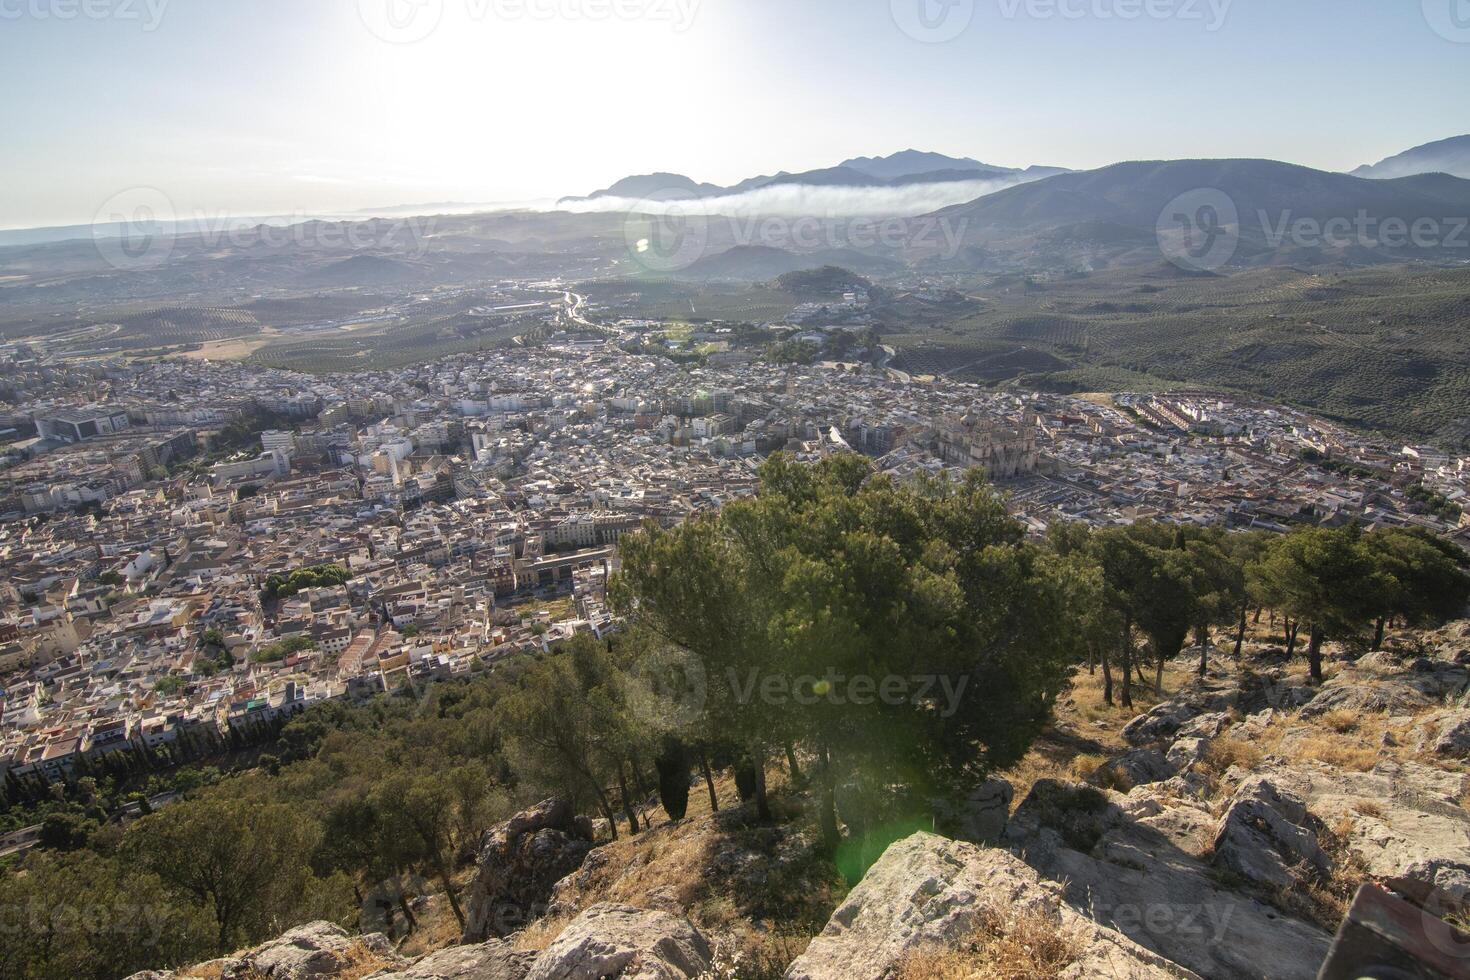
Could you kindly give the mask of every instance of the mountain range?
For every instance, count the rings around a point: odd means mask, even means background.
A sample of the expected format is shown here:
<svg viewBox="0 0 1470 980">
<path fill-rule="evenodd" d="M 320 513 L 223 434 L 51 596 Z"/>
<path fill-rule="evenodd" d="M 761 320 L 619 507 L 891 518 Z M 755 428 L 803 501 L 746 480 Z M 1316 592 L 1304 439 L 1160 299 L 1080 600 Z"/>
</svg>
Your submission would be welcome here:
<svg viewBox="0 0 1470 980">
<path fill-rule="evenodd" d="M 1122 163 L 1092 171 L 1069 173 L 1006 189 L 938 212 L 935 217 L 963 228 L 962 241 L 1006 256 L 1006 264 L 1093 267 L 1159 259 L 1159 227 L 1173 223 L 1167 207 L 1191 211 L 1206 204 L 1216 208 L 1223 228 L 1239 237 L 1230 261 L 1237 265 L 1338 263 L 1357 266 L 1413 258 L 1470 258 L 1470 233 L 1465 226 L 1470 210 L 1470 181 L 1435 172 L 1388 179 L 1369 179 L 1266 160 L 1184 160 Z M 1408 230 L 1427 220 L 1426 231 L 1415 240 Z"/>
<path fill-rule="evenodd" d="M 671 196 L 708 198 L 737 195 L 769 187 L 788 185 L 859 188 L 885 188 L 970 181 L 1001 180 L 1013 182 L 1039 179 L 1068 171 L 1063 168 L 1035 166 L 1023 169 L 994 166 L 968 158 L 956 158 L 937 153 L 907 150 L 885 157 L 861 157 L 848 160 L 832 167 L 794 173 L 783 171 L 776 174 L 751 177 L 729 186 L 698 182 L 684 175 L 663 172 L 626 177 L 605 188 L 583 197 L 565 197 L 558 204 L 592 201 L 607 198 L 653 198 Z"/>
<path fill-rule="evenodd" d="M 1470 179 L 1470 135 L 1464 135 L 1427 144 L 1413 148 L 1374 164 L 1361 166 L 1352 172 L 1355 176 L 1373 178 L 1393 178 L 1428 173 L 1439 172 Z"/>
<path fill-rule="evenodd" d="M 1470 175 L 1470 136 L 1415 148 L 1350 175 L 1264 159 L 1132 161 L 1086 171 L 999 168 L 973 160 L 911 150 L 885 157 L 850 159 L 831 169 L 751 179 L 729 188 L 698 184 L 674 174 L 629 178 L 600 193 L 609 196 L 646 196 L 661 189 L 708 197 L 784 183 L 815 187 L 898 187 L 972 180 L 1006 181 L 970 200 L 941 207 L 917 220 L 941 222 L 945 233 L 918 237 L 899 253 L 879 248 L 866 249 L 869 259 L 895 260 L 932 271 L 1091 270 L 1162 263 L 1161 236 L 1173 236 L 1179 218 L 1207 218 L 1230 236 L 1228 252 L 1195 272 L 1276 265 L 1357 267 L 1404 261 L 1470 261 L 1470 180 L 1453 172 Z M 782 243 L 794 256 L 783 257 L 772 250 L 733 249 L 726 255 L 720 246 L 750 244 L 724 241 L 715 234 L 704 257 L 678 276 L 759 280 L 811 263 L 842 264 L 837 256 L 808 254 Z M 881 275 L 870 263 L 863 271 Z"/>
</svg>

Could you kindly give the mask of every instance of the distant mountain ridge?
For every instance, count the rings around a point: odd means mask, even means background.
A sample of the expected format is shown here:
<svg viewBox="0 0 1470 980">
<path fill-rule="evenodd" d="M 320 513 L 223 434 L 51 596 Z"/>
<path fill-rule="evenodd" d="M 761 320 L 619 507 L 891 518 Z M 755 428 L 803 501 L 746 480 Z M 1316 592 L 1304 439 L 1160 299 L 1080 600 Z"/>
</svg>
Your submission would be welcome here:
<svg viewBox="0 0 1470 980">
<path fill-rule="evenodd" d="M 609 197 L 642 198 L 669 196 L 688 196 L 704 198 L 739 194 L 774 186 L 791 185 L 830 187 L 884 188 L 983 180 L 1032 180 L 1069 171 L 1053 167 L 1032 167 L 1021 169 L 991 166 L 969 158 L 957 158 L 935 153 L 906 150 L 886 157 L 860 157 L 845 161 L 837 166 L 796 173 L 783 171 L 774 175 L 751 177 L 729 186 L 698 182 L 683 174 L 661 173 L 629 176 L 589 195 L 562 198 L 558 203 L 585 202 Z"/>
<path fill-rule="evenodd" d="M 1470 212 L 1470 181 L 1437 173 L 1375 180 L 1266 160 L 1241 159 L 1126 162 L 1091 171 L 1068 173 L 1008 188 L 937 212 L 935 217 L 963 226 L 963 242 L 1007 254 L 1012 260 L 1051 266 L 1073 264 L 1089 266 L 1158 260 L 1158 227 L 1167 207 L 1187 194 L 1226 195 L 1236 212 L 1239 246 L 1233 258 L 1237 264 L 1310 262 L 1329 257 L 1354 264 L 1466 253 L 1456 242 L 1468 234 L 1460 223 Z M 1374 221 L 1361 241 L 1353 224 L 1346 244 L 1304 242 L 1289 234 L 1290 224 L 1304 218 L 1323 226 L 1330 221 L 1354 223 L 1361 211 Z M 1432 219 L 1444 240 L 1430 245 L 1381 243 L 1377 238 L 1382 223 L 1392 220 L 1411 226 L 1419 219 Z"/>
<path fill-rule="evenodd" d="M 1371 165 L 1364 165 L 1351 172 L 1353 176 L 1377 179 L 1387 179 L 1431 173 L 1444 173 L 1470 180 L 1470 135 L 1463 135 L 1418 146 Z"/>
</svg>

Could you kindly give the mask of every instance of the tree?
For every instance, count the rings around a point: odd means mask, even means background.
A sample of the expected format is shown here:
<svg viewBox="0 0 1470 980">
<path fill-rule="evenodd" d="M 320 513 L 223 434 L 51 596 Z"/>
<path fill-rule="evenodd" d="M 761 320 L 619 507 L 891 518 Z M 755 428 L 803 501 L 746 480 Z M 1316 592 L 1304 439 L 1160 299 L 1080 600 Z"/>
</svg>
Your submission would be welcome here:
<svg viewBox="0 0 1470 980">
<path fill-rule="evenodd" d="M 682 820 L 687 812 L 690 789 L 690 762 L 687 746 L 677 737 L 667 736 L 662 740 L 660 750 L 654 762 L 658 777 L 658 789 L 661 804 L 672 823 Z"/>
<path fill-rule="evenodd" d="M 1240 603 L 1233 653 L 1234 660 L 1239 661 L 1242 652 L 1250 607 L 1255 604 L 1258 616 L 1264 600 L 1257 574 L 1257 566 L 1269 547 L 1270 539 L 1265 531 L 1245 531 L 1226 536 L 1225 548 L 1233 563 L 1239 569 Z"/>
<path fill-rule="evenodd" d="M 577 638 L 566 652 L 541 659 L 528 667 L 515 688 L 505 693 L 497 707 L 497 726 L 506 733 L 509 756 L 522 779 L 556 788 L 575 801 L 590 795 L 609 824 L 614 838 L 617 834 L 616 820 L 606 788 L 606 744 L 615 721 L 599 714 L 589 702 L 589 693 L 577 669 L 576 658 L 598 656 L 599 645 L 585 638 Z"/>
<path fill-rule="evenodd" d="M 1381 649 L 1388 618 L 1401 618 L 1407 625 L 1433 625 L 1462 614 L 1470 597 L 1470 576 L 1466 572 L 1467 556 L 1458 546 L 1417 530 L 1387 529 L 1366 533 L 1361 540 L 1381 576 L 1384 588 L 1377 598 L 1373 650 Z"/>
<path fill-rule="evenodd" d="M 768 818 L 764 787 L 765 762 L 775 750 L 798 742 L 814 760 L 822 836 L 835 845 L 839 832 L 836 787 L 882 772 L 888 795 L 907 794 L 917 801 L 933 790 L 950 791 L 1021 758 L 1045 722 L 1082 646 L 1072 605 L 1077 567 L 1031 544 L 977 472 L 962 480 L 924 480 L 902 486 L 876 476 L 863 458 L 843 454 L 807 467 L 777 453 L 762 468 L 759 495 L 668 531 L 651 527 L 624 542 L 623 575 L 615 582 L 614 599 L 636 626 L 693 655 L 705 669 L 709 734 L 733 738 L 745 749 L 758 816 Z"/>
<path fill-rule="evenodd" d="M 280 924 L 293 920 L 292 911 L 300 905 L 314 883 L 307 863 L 321 833 L 317 823 L 290 806 L 239 799 L 207 797 L 182 801 L 134 823 L 125 834 L 121 854 L 206 910 L 214 918 L 217 949 L 227 950 L 264 939 Z"/>
<path fill-rule="evenodd" d="M 53 812 L 46 815 L 42 822 L 37 841 L 39 847 L 61 852 L 74 851 L 86 846 L 88 838 L 99 826 L 96 821 L 87 819 L 79 814 L 64 812 Z"/>
<path fill-rule="evenodd" d="M 1104 604 L 1112 614 L 1110 620 L 1117 629 L 1121 684 L 1119 699 L 1122 707 L 1132 708 L 1133 631 L 1148 600 L 1155 568 L 1155 560 L 1147 545 L 1135 538 L 1128 528 L 1106 528 L 1093 535 L 1090 551 L 1102 574 Z"/>
<path fill-rule="evenodd" d="M 1392 578 L 1381 570 L 1362 541 L 1361 529 L 1353 526 L 1338 529 L 1316 528 L 1299 529 L 1273 542 L 1258 568 L 1258 580 L 1276 608 L 1309 629 L 1308 655 L 1312 679 L 1322 680 L 1321 648 L 1327 639 L 1353 633 L 1364 626 L 1379 604 L 1379 597 L 1393 588 Z"/>
<path fill-rule="evenodd" d="M 28 857 L 22 873 L 8 872 L 0 877 L 0 907 L 9 912 L 6 928 L 0 929 L 0 976 L 48 980 L 106 980 L 138 971 L 186 965 L 208 957 L 214 951 L 214 930 L 207 914 L 177 900 L 158 877 L 118 861 L 84 850 L 66 856 L 37 851 Z"/>
<path fill-rule="evenodd" d="M 455 803 L 456 792 L 443 774 L 431 773 L 416 776 L 400 773 L 388 778 L 375 792 L 374 798 L 386 826 L 407 838 L 405 843 L 439 879 L 461 930 L 465 928 L 465 918 L 452 877 L 453 832 L 458 816 Z"/>
<path fill-rule="evenodd" d="M 1186 533 L 1193 594 L 1191 605 L 1193 612 L 1193 624 L 1200 653 L 1197 675 L 1204 678 L 1207 669 L 1212 627 L 1239 619 L 1242 634 L 1237 634 L 1237 644 L 1243 641 L 1243 627 L 1245 619 L 1246 581 L 1242 557 L 1228 540 L 1229 536 L 1215 528 L 1198 531 L 1192 538 Z"/>
</svg>

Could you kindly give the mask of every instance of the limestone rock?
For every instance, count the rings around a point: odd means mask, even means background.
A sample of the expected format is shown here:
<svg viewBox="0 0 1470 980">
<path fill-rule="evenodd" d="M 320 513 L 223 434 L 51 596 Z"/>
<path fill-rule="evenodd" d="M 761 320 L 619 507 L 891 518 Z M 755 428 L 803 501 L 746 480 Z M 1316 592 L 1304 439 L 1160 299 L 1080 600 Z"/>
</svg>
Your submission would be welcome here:
<svg viewBox="0 0 1470 980">
<path fill-rule="evenodd" d="M 1345 839 L 1347 850 L 1363 862 L 1367 874 L 1421 904 L 1444 909 L 1470 909 L 1470 813 L 1458 802 L 1470 787 L 1470 776 L 1412 763 L 1383 761 L 1368 773 L 1346 771 L 1315 763 L 1266 766 L 1258 775 L 1299 799 L 1327 824 L 1347 823 L 1351 828 Z"/>
<path fill-rule="evenodd" d="M 1448 697 L 1462 693 L 1470 679 L 1470 671 L 1464 666 L 1442 661 L 1418 660 L 1405 667 L 1384 653 L 1367 655 L 1323 684 L 1317 696 L 1301 710 L 1302 717 L 1309 718 L 1338 709 L 1391 714 L 1415 714 L 1438 706 Z"/>
<path fill-rule="evenodd" d="M 295 928 L 233 960 L 220 971 L 221 980 L 302 980 L 317 977 L 334 977 L 367 958 L 388 966 L 402 966 L 407 962 L 395 952 L 390 942 L 383 935 L 350 936 L 340 927 L 330 922 L 320 921 Z"/>
<path fill-rule="evenodd" d="M 1277 671 L 1249 675 L 1241 680 L 1235 706 L 1245 715 L 1254 715 L 1267 710 L 1288 711 L 1298 708 L 1312 701 L 1318 693 L 1318 689 L 1299 682 Z"/>
<path fill-rule="evenodd" d="M 1047 779 L 1037 781 L 1013 815 L 1006 834 L 1007 844 L 1028 841 L 1044 830 L 1052 831 L 1067 841 L 1068 845 L 1082 851 L 1089 851 L 1106 831 L 1123 821 L 1124 815 L 1103 791 L 1093 786 Z"/>
<path fill-rule="evenodd" d="M 711 970 L 712 952 L 708 943 L 688 920 L 665 913 L 612 904 L 593 905 L 569 925 L 551 946 L 538 955 L 525 980 L 594 980 L 610 976 L 622 980 L 690 980 Z"/>
<path fill-rule="evenodd" d="M 1212 739 L 1218 737 L 1221 733 L 1230 723 L 1230 717 L 1228 713 L 1222 711 L 1205 713 L 1196 717 L 1179 728 L 1175 739 L 1190 738 Z"/>
<path fill-rule="evenodd" d="M 501 940 L 491 940 L 479 945 L 451 947 L 425 956 L 403 970 L 374 974 L 366 980 L 524 980 L 537 954 L 515 950 L 509 943 Z"/>
<path fill-rule="evenodd" d="M 1165 759 L 1174 774 L 1187 772 L 1204 759 L 1209 749 L 1210 739 L 1202 737 L 1180 737 L 1169 748 Z"/>
<path fill-rule="evenodd" d="M 1171 765 L 1163 753 L 1153 748 L 1139 748 L 1131 751 L 1107 763 L 1105 767 L 1126 783 L 1128 787 L 1157 782 L 1175 775 L 1177 769 Z"/>
<path fill-rule="evenodd" d="M 1420 723 L 1423 728 L 1434 733 L 1433 751 L 1437 754 L 1454 758 L 1463 758 L 1470 757 L 1470 710 L 1460 709 L 1438 713 Z"/>
<path fill-rule="evenodd" d="M 544 914 L 555 883 L 579 868 L 595 844 L 590 820 L 576 816 L 569 802 L 552 799 L 516 815 L 487 833 L 481 845 L 476 874 L 469 890 L 463 941 L 468 945 L 515 932 Z"/>
<path fill-rule="evenodd" d="M 973 934 L 987 913 L 1034 912 L 1055 917 L 1059 928 L 1077 937 L 1079 957 L 1061 976 L 1072 978 L 1103 976 L 1149 980 L 1192 975 L 1108 929 L 1102 928 L 1062 901 L 1060 885 L 1045 881 L 1011 853 L 920 833 L 891 845 L 836 911 L 824 930 L 786 971 L 786 980 L 885 980 L 913 953 L 957 947 Z"/>
<path fill-rule="evenodd" d="M 1072 907 L 1088 910 L 1100 926 L 1110 928 L 1170 961 L 1205 976 L 1227 980 L 1314 980 L 1331 938 L 1313 925 L 1297 921 L 1250 897 L 1221 886 L 1211 867 L 1199 856 L 1208 849 L 1215 822 L 1202 802 L 1168 798 L 1161 783 L 1134 789 L 1125 797 L 1109 794 L 1095 811 L 1090 835 L 1078 835 L 1076 825 L 1058 830 L 1054 821 L 1032 821 L 1023 815 L 1034 803 L 1028 795 L 1013 819 L 1007 841 L 1045 878 L 1064 883 L 1066 900 Z M 1020 836 L 1027 827 L 1035 828 L 1027 837 Z M 1057 809 L 1038 804 L 1038 810 Z"/>
<path fill-rule="evenodd" d="M 1011 804 L 1014 798 L 1014 787 L 1006 780 L 997 778 L 986 781 L 972 791 L 961 801 L 940 800 L 935 802 L 934 809 L 936 828 L 954 838 L 979 843 L 992 844 L 998 842 L 1004 833 L 1008 822 Z"/>
<path fill-rule="evenodd" d="M 1248 780 L 1239 787 L 1220 823 L 1214 846 L 1214 864 L 1250 882 L 1276 888 L 1284 888 L 1327 876 L 1331 870 L 1331 861 L 1318 843 L 1319 821 L 1309 813 L 1303 801 L 1279 789 L 1268 780 L 1257 777 Z"/>
<path fill-rule="evenodd" d="M 1228 687 L 1202 687 L 1184 692 L 1172 699 L 1161 703 L 1129 722 L 1121 733 L 1125 741 L 1134 746 L 1144 746 L 1173 738 L 1185 725 L 1201 715 L 1223 712 L 1237 701 L 1238 690 Z"/>
</svg>

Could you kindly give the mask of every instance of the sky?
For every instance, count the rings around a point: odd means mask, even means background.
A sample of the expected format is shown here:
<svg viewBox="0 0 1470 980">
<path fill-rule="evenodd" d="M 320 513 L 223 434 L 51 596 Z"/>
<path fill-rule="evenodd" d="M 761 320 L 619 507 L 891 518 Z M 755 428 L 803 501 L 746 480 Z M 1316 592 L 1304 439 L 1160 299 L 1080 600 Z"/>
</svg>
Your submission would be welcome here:
<svg viewBox="0 0 1470 980">
<path fill-rule="evenodd" d="M 1129 159 L 1265 157 L 1342 171 L 1429 141 L 1470 132 L 1470 0 L 0 0 L 0 228 L 85 224 L 141 193 L 168 202 L 178 216 L 312 214 L 403 204 L 530 201 L 591 192 L 629 174 L 671 170 L 718 184 L 779 170 L 798 171 L 912 147 L 1008 166 L 1039 164 L 1089 168 Z"/>
</svg>

